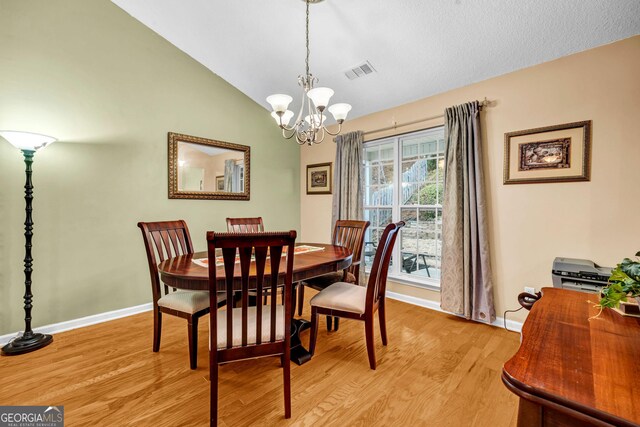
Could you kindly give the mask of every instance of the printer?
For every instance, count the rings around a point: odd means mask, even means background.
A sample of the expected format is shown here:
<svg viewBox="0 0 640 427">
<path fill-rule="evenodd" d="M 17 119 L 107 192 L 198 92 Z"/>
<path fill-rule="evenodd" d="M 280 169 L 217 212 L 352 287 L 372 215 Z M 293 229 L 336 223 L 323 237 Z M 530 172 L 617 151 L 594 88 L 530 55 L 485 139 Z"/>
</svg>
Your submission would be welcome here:
<svg viewBox="0 0 640 427">
<path fill-rule="evenodd" d="M 602 288 L 607 285 L 610 276 L 612 268 L 608 267 L 600 267 L 590 260 L 556 257 L 553 263 L 552 274 L 553 287 L 589 292 L 599 293 Z"/>
</svg>

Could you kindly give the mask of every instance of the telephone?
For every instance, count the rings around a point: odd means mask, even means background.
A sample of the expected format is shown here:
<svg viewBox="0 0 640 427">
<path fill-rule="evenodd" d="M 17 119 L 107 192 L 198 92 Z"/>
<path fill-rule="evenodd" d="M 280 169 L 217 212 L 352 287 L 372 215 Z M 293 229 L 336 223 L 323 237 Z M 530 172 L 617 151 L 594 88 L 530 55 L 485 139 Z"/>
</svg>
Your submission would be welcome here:
<svg viewBox="0 0 640 427">
<path fill-rule="evenodd" d="M 531 309 L 535 302 L 541 298 L 542 296 L 541 292 L 537 292 L 536 294 L 526 293 L 528 292 L 523 292 L 518 295 L 518 301 L 521 306 L 527 310 L 531 310 Z"/>
</svg>

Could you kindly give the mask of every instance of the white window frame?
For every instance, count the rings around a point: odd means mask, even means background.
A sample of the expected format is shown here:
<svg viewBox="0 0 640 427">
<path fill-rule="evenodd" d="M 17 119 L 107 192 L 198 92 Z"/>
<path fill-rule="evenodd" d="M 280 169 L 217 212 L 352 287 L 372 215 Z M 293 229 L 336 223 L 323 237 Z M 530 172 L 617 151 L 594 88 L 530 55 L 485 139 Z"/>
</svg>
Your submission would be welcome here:
<svg viewBox="0 0 640 427">
<path fill-rule="evenodd" d="M 386 144 L 393 143 L 393 160 L 394 168 L 393 191 L 393 202 L 392 206 L 384 205 L 366 205 L 366 193 L 364 196 L 364 209 L 392 209 L 392 222 L 398 222 L 401 218 L 401 208 L 407 206 L 418 209 L 434 209 L 442 211 L 442 205 L 400 205 L 400 199 L 402 180 L 402 161 L 401 144 L 402 140 L 409 138 L 417 138 L 442 131 L 443 126 L 438 126 L 427 129 L 383 138 L 377 140 L 369 141 L 364 144 L 366 149 L 377 146 Z M 440 279 L 427 277 L 406 273 L 402 271 L 402 263 L 394 260 L 402 260 L 401 249 L 402 234 L 397 239 L 392 253 L 394 262 L 389 268 L 388 278 L 395 282 L 436 291 L 440 291 Z M 368 270 L 364 267 L 367 274 Z M 436 221 L 438 216 L 436 213 Z M 438 233 L 436 230 L 436 238 Z"/>
</svg>

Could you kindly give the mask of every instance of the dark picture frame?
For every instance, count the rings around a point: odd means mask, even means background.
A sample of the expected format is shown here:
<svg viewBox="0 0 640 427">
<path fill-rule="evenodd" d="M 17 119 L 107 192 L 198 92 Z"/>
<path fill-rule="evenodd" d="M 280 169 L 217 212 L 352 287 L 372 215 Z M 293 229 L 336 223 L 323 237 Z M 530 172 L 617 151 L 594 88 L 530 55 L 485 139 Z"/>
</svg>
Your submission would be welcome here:
<svg viewBox="0 0 640 427">
<path fill-rule="evenodd" d="M 327 163 L 320 163 L 307 165 L 306 174 L 306 194 L 310 195 L 323 194 L 332 194 L 332 162 Z"/>
<path fill-rule="evenodd" d="M 514 184 L 566 182 L 590 181 L 591 143 L 591 120 L 505 133 L 503 184 Z"/>
</svg>

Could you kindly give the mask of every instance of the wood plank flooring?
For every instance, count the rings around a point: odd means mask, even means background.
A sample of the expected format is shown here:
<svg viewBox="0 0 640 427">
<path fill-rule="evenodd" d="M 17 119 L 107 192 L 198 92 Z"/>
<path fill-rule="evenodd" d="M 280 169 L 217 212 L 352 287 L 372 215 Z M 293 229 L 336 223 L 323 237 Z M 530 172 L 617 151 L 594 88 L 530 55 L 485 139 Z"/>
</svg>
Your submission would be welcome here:
<svg viewBox="0 0 640 427">
<path fill-rule="evenodd" d="M 220 367 L 220 426 L 266 425 L 327 426 L 515 426 L 518 399 L 504 387 L 500 379 L 501 366 L 519 348 L 518 334 L 388 299 L 387 327 L 390 345 L 383 347 L 376 327 L 378 369 L 369 370 L 362 323 L 343 319 L 338 332 L 327 332 L 323 321 L 315 357 L 303 366 L 292 365 L 292 419 L 284 420 L 282 376 L 279 359 L 271 358 L 232 363 Z M 189 370 L 186 320 L 164 316 L 160 353 L 151 352 L 152 314 L 149 312 L 55 335 L 53 344 L 36 352 L 19 356 L 0 358 L 0 405 L 65 405 L 65 426 L 208 426 L 208 414 L 207 318 L 200 324 L 198 370 Z M 308 298 L 303 317 L 309 317 Z M 305 331 L 302 338 L 306 346 L 309 332 Z"/>
</svg>

